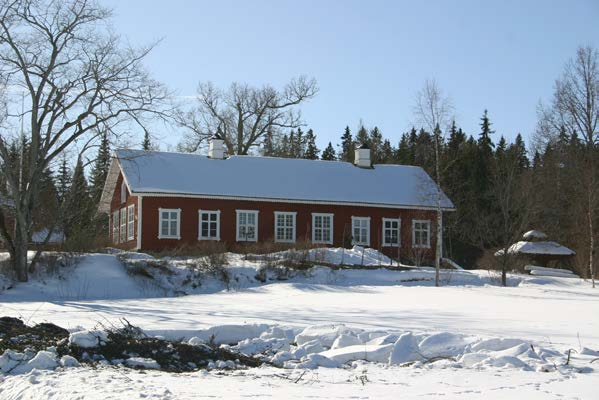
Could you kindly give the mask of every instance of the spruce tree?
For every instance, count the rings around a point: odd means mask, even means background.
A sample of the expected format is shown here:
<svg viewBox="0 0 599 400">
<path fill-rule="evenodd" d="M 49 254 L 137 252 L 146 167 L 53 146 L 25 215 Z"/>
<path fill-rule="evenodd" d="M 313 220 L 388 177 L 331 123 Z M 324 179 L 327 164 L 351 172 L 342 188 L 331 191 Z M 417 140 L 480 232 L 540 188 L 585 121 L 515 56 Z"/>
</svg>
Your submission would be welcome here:
<svg viewBox="0 0 599 400">
<path fill-rule="evenodd" d="M 521 171 L 530 167 L 530 160 L 528 159 L 526 147 L 522 137 L 520 133 L 518 133 L 515 140 L 514 144 L 513 144 L 517 159 Z"/>
<path fill-rule="evenodd" d="M 339 160 L 353 163 L 355 154 L 354 151 L 354 141 L 350 129 L 347 125 L 344 132 L 341 138 L 341 151 L 339 155 Z"/>
<path fill-rule="evenodd" d="M 485 108 L 484 113 L 482 118 L 481 116 L 481 131 L 478 142 L 480 150 L 486 155 L 490 156 L 492 153 L 494 145 L 491 136 L 494 132 L 491 128 L 491 124 L 488 116 L 488 112 Z"/>
<path fill-rule="evenodd" d="M 372 163 L 381 163 L 382 158 L 381 157 L 381 148 L 383 141 L 383 137 L 379 129 L 376 126 L 371 130 L 369 140 L 369 144 L 371 151 L 371 157 Z"/>
<path fill-rule="evenodd" d="M 400 164 L 407 165 L 413 165 L 413 159 L 412 152 L 410 144 L 410 138 L 408 134 L 404 133 L 401 138 L 397 150 L 395 157 L 395 161 Z"/>
<path fill-rule="evenodd" d="M 142 144 L 142 150 L 147 151 L 153 150 L 152 149 L 152 144 L 150 139 L 149 132 L 146 130 L 144 130 L 144 138 Z"/>
<path fill-rule="evenodd" d="M 91 222 L 93 214 L 93 209 L 90 198 L 88 185 L 85 176 L 83 165 L 81 159 L 79 158 L 74 169 L 70 187 L 67 196 L 64 207 L 65 223 L 64 231 L 67 239 L 72 239 L 79 235 L 87 234 L 91 230 Z"/>
<path fill-rule="evenodd" d="M 322 160 L 330 161 L 334 161 L 337 160 L 337 157 L 334 149 L 331 142 L 329 142 L 327 147 L 325 149 L 322 154 Z"/>
<path fill-rule="evenodd" d="M 269 128 L 264 137 L 264 139 L 262 145 L 262 155 L 267 157 L 271 157 L 276 156 L 276 152 L 275 147 L 273 131 Z"/>
<path fill-rule="evenodd" d="M 316 137 L 312 129 L 307 130 L 306 139 L 306 149 L 303 156 L 307 159 L 311 159 L 313 160 L 318 159 L 320 150 L 317 148 L 316 143 Z"/>
<path fill-rule="evenodd" d="M 72 173 L 67 163 L 66 157 L 67 156 L 63 155 L 58 169 L 57 178 L 57 189 L 59 201 L 62 205 L 65 201 L 71 184 L 71 175 Z"/>
<path fill-rule="evenodd" d="M 384 164 L 390 164 L 394 163 L 395 155 L 395 151 L 393 148 L 389 139 L 385 139 L 383 142 L 379 155 L 379 161 L 377 162 Z"/>
<path fill-rule="evenodd" d="M 495 150 L 495 155 L 498 160 L 502 160 L 505 156 L 505 155 L 507 148 L 507 144 L 506 140 L 503 135 L 502 135 L 497 145 L 496 152 Z"/>
<path fill-rule="evenodd" d="M 95 203 L 99 202 L 107 176 L 110 163 L 110 147 L 108 138 L 105 131 L 102 136 L 95 163 L 92 169 L 90 179 L 91 189 L 90 187 L 92 201 Z"/>
<path fill-rule="evenodd" d="M 361 125 L 357 132 L 356 137 L 354 143 L 356 143 L 359 145 L 363 144 L 367 144 L 370 148 L 371 147 L 371 143 L 369 135 L 367 129 L 362 125 Z M 354 150 L 353 147 L 353 143 L 352 146 L 352 151 Z"/>
</svg>

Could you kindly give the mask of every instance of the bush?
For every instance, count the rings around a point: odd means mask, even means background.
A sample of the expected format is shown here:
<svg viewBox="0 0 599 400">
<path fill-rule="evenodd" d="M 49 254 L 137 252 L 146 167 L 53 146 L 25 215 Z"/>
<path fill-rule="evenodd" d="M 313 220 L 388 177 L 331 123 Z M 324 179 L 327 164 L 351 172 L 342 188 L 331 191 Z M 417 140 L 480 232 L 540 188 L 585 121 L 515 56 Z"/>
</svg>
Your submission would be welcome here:
<svg viewBox="0 0 599 400">
<path fill-rule="evenodd" d="M 194 244 L 183 244 L 171 249 L 165 249 L 158 252 L 150 252 L 148 253 L 157 258 L 171 257 L 176 258 L 192 258 L 217 255 L 223 254 L 227 252 L 226 244 L 222 242 L 212 241 L 201 241 Z"/>
</svg>

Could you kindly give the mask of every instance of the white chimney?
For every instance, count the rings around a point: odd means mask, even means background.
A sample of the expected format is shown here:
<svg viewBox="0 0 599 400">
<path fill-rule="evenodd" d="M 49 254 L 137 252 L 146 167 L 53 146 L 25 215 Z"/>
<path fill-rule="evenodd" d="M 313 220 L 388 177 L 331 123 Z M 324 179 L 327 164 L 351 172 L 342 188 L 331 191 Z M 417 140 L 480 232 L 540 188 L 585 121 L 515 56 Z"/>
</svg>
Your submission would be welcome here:
<svg viewBox="0 0 599 400">
<path fill-rule="evenodd" d="M 368 145 L 365 142 L 355 149 L 355 155 L 354 164 L 359 167 L 364 168 L 371 168 L 370 150 Z"/>
<path fill-rule="evenodd" d="M 224 159 L 224 141 L 221 136 L 217 133 L 210 138 L 209 145 L 209 152 L 208 157 L 214 159 Z"/>
</svg>

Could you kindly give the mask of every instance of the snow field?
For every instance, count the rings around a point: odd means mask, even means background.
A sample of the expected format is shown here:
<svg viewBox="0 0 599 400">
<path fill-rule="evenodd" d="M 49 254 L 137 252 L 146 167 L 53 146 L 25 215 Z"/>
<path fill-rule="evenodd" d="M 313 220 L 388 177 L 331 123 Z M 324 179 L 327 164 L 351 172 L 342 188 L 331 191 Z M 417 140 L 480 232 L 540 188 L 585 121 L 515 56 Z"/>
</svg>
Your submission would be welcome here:
<svg viewBox="0 0 599 400">
<path fill-rule="evenodd" d="M 330 398 L 400 398 L 508 398 L 549 399 L 566 398 L 595 399 L 598 378 L 597 365 L 589 362 L 599 356 L 599 307 L 599 296 L 586 281 L 574 278 L 509 274 L 509 288 L 498 287 L 496 278 L 487 271 L 443 271 L 443 288 L 433 288 L 434 271 L 426 267 L 409 271 L 371 270 L 335 270 L 325 267 L 314 267 L 305 274 L 291 275 L 283 283 L 273 276 L 264 283 L 254 278 L 262 263 L 230 254 L 231 291 L 218 279 L 206 277 L 197 289 L 180 285 L 188 260 L 171 260 L 168 265 L 176 279 L 155 283 L 129 274 L 114 255 L 87 255 L 77 267 L 59 279 L 50 277 L 0 291 L 0 315 L 19 316 L 30 323 L 48 321 L 70 329 L 73 342 L 91 346 L 102 345 L 102 326 L 118 326 L 120 317 L 144 329 L 148 335 L 184 340 L 196 346 L 212 341 L 246 354 L 253 354 L 280 367 L 242 369 L 215 359 L 209 370 L 175 375 L 155 370 L 155 360 L 132 356 L 118 365 L 99 365 L 97 369 L 77 366 L 77 359 L 59 359 L 51 348 L 34 354 L 13 352 L 0 359 L 0 399 L 115 399 L 139 397 L 165 399 L 264 397 L 285 398 Z M 360 249 L 345 250 L 333 249 L 313 257 L 335 261 L 334 257 L 363 262 Z M 379 266 L 381 256 L 364 252 L 366 261 Z M 125 256 L 143 261 L 147 255 L 129 253 Z M 565 365 L 569 348 L 574 350 L 569 365 Z M 146 368 L 143 374 L 129 367 Z M 20 368 L 12 370 L 17 359 Z"/>
</svg>

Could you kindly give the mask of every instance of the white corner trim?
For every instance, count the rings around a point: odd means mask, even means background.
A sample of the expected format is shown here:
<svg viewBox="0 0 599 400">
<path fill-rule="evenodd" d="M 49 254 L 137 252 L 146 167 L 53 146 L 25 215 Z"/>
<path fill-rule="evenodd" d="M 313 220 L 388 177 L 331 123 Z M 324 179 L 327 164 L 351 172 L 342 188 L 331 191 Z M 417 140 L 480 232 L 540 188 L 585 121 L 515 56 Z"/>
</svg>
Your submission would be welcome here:
<svg viewBox="0 0 599 400">
<path fill-rule="evenodd" d="M 141 251 L 142 235 L 142 226 L 143 228 L 142 219 L 142 206 L 143 196 L 138 196 L 138 201 L 137 212 L 138 216 L 137 225 L 137 245 L 136 249 Z"/>
</svg>

